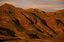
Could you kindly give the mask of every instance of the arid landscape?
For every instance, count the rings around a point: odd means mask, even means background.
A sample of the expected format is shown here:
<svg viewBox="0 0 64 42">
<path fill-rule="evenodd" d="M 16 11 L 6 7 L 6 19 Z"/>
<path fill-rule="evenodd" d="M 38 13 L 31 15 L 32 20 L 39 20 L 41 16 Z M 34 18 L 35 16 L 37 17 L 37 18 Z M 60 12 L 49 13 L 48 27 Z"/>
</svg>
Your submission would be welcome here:
<svg viewBox="0 0 64 42">
<path fill-rule="evenodd" d="M 47 12 L 39 9 L 33 8 L 25 9 L 16 7 L 10 4 L 4 3 L 6 4 L 1 5 L 0 8 L 0 42 L 64 42 L 64 9 L 60 10 L 58 10 L 55 12 Z"/>
</svg>

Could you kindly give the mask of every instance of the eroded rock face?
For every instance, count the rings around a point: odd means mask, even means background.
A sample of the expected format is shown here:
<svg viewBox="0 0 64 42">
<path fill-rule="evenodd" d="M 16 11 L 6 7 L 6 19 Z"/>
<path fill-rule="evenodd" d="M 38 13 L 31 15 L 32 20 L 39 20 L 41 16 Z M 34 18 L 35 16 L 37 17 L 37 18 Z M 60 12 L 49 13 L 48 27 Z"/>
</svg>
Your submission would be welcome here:
<svg viewBox="0 0 64 42">
<path fill-rule="evenodd" d="M 38 41 L 39 42 L 43 41 L 41 42 L 48 42 L 46 41 L 51 42 L 57 42 L 59 39 L 60 41 L 59 42 L 63 42 L 64 36 L 63 37 L 64 33 L 64 10 L 60 10 L 55 12 L 47 12 L 49 13 L 40 10 L 38 9 L 29 9 L 25 10 L 21 8 L 17 8 L 13 6 L 8 4 L 3 4 L 5 5 L 0 6 L 0 40 L 3 41 L 11 41 L 12 42 L 13 39 L 14 41 L 15 42 L 16 42 L 17 39 L 19 42 L 23 41 L 24 42 L 28 41 L 26 42 L 34 42 L 34 41 L 37 42 L 37 41 L 38 40 L 32 40 L 34 39 L 38 39 L 41 41 Z M 31 39 L 32 41 L 30 41 Z"/>
</svg>

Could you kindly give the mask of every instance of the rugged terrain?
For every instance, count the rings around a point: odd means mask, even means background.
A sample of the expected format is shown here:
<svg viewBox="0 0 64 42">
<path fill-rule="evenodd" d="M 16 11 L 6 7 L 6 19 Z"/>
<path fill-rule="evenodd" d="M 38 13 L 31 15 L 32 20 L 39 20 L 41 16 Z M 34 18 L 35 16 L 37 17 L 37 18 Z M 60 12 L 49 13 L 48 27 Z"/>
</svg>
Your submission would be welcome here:
<svg viewBox="0 0 64 42">
<path fill-rule="evenodd" d="M 3 42 L 64 42 L 64 8 L 63 10 L 59 10 L 55 12 L 47 12 L 37 9 L 29 8 L 31 9 L 25 9 L 14 7 L 13 5 L 7 4 L 3 4 L 5 5 L 0 6 L 0 41 Z"/>
</svg>

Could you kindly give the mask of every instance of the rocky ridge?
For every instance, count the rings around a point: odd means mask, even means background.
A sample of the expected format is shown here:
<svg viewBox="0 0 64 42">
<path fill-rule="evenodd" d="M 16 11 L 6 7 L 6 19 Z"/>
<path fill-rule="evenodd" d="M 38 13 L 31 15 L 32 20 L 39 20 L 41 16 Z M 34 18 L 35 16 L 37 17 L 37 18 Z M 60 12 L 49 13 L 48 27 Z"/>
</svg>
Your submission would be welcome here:
<svg viewBox="0 0 64 42">
<path fill-rule="evenodd" d="M 24 40 L 37 39 L 45 39 L 45 40 L 49 38 L 50 39 L 54 40 L 55 39 L 61 40 L 61 42 L 63 38 L 64 40 L 64 35 L 63 37 L 64 33 L 64 9 L 62 10 L 61 10 L 54 12 L 47 12 L 37 9 L 29 8 L 31 9 L 25 9 L 27 10 L 20 8 L 14 7 L 14 6 L 9 4 L 5 4 L 1 6 L 0 7 L 0 40 L 10 40 L 10 39 L 14 40 L 19 39 L 19 40 L 23 40 L 26 41 Z"/>
</svg>

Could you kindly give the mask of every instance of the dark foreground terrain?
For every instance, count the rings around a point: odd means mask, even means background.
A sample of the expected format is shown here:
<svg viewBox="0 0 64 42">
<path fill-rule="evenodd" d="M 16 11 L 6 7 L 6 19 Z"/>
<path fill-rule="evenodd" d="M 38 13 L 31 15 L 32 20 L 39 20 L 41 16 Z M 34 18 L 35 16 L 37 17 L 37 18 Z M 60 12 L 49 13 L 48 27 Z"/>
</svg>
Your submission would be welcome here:
<svg viewBox="0 0 64 42">
<path fill-rule="evenodd" d="M 38 9 L 34 9 L 32 8 L 24 10 L 26 9 L 24 9 L 15 7 L 9 4 L 5 4 L 1 6 L 0 7 L 0 42 L 64 42 L 64 10 L 60 10 L 55 12 L 48 12 L 42 11 Z"/>
</svg>

